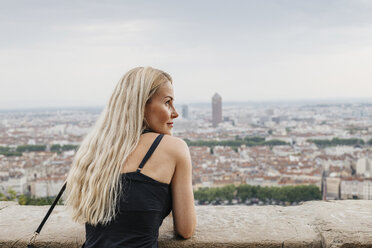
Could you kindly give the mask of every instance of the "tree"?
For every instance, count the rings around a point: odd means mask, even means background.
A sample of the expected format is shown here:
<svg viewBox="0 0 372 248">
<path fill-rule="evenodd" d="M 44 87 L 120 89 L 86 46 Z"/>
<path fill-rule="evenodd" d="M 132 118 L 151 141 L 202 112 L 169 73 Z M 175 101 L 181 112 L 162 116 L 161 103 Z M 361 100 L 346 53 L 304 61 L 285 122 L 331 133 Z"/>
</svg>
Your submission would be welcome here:
<svg viewBox="0 0 372 248">
<path fill-rule="evenodd" d="M 0 192 L 0 201 L 7 201 L 8 200 L 4 194 Z"/>
<path fill-rule="evenodd" d="M 271 187 L 272 193 L 272 199 L 275 200 L 280 201 L 284 201 L 286 200 L 285 189 L 284 187 Z"/>
<path fill-rule="evenodd" d="M 0 153 L 3 152 L 7 152 L 11 149 L 8 147 L 7 147 L 0 146 Z"/>
<path fill-rule="evenodd" d="M 244 202 L 248 199 L 251 198 L 252 198 L 252 186 L 247 184 L 242 184 L 237 187 L 237 197 L 239 197 L 243 203 Z"/>
<path fill-rule="evenodd" d="M 274 140 L 269 140 L 264 142 L 265 145 L 272 146 L 288 145 L 288 143 L 280 140 L 272 139 Z"/>
<path fill-rule="evenodd" d="M 23 205 L 50 205 L 54 202 L 55 198 L 56 197 L 49 197 L 37 198 L 34 196 L 28 197 L 30 196 L 25 196 L 26 200 L 26 203 Z M 57 203 L 57 205 L 62 205 L 63 203 L 62 199 L 60 199 Z"/>
<path fill-rule="evenodd" d="M 62 147 L 58 144 L 55 144 L 51 146 L 50 150 L 53 152 L 59 152 L 61 148 Z"/>
<path fill-rule="evenodd" d="M 21 205 L 26 205 L 27 203 L 27 197 L 26 196 L 22 194 L 22 196 L 21 194 L 18 198 L 18 203 Z"/>
<path fill-rule="evenodd" d="M 257 190 L 257 198 L 261 200 L 272 199 L 272 189 L 268 187 L 262 187 Z"/>
<path fill-rule="evenodd" d="M 22 156 L 22 153 L 21 152 L 17 152 L 13 150 L 12 150 L 8 147 L 6 147 L 0 146 L 0 154 L 7 156 Z"/>
<path fill-rule="evenodd" d="M 310 139 L 306 141 L 316 144 L 319 147 L 324 147 L 342 145 L 350 146 L 359 145 L 363 145 L 365 144 L 364 140 L 355 138 L 346 139 L 334 138 L 331 140 L 326 139 L 324 140 L 316 140 Z"/>
<path fill-rule="evenodd" d="M 215 188 L 209 188 L 207 191 L 207 198 L 209 202 L 214 201 L 212 200 L 217 200 L 217 196 L 216 198 L 217 193 L 217 189 Z"/>
<path fill-rule="evenodd" d="M 46 145 L 21 145 L 23 146 L 18 146 L 16 149 L 17 152 L 22 152 L 39 151 L 45 151 L 46 147 Z"/>
<path fill-rule="evenodd" d="M 10 197 L 8 197 L 11 202 L 13 200 L 16 199 L 16 197 L 17 193 L 11 188 L 13 187 L 9 187 L 7 192 L 9 196 Z"/>
<path fill-rule="evenodd" d="M 317 200 L 321 199 L 320 189 L 315 185 L 284 186 L 282 187 L 268 187 L 254 186 L 246 184 L 242 184 L 236 187 L 233 185 L 227 185 L 220 188 L 203 188 L 198 190 L 194 192 L 195 199 L 201 202 L 210 201 L 208 202 L 215 201 L 227 200 L 230 202 L 234 199 L 239 199 L 243 202 L 249 199 L 253 198 L 257 198 L 263 201 L 270 200 L 275 200 L 285 202 L 297 202 L 302 201 Z"/>
<path fill-rule="evenodd" d="M 227 185 L 220 188 L 217 188 L 216 195 L 216 196 L 222 200 L 228 200 L 231 204 L 231 202 L 235 197 L 235 186 L 233 185 Z"/>
<path fill-rule="evenodd" d="M 67 145 L 64 145 L 60 148 L 64 151 L 77 150 L 78 148 L 78 146 L 77 145 L 65 144 Z"/>
<path fill-rule="evenodd" d="M 194 198 L 199 201 L 202 202 L 208 201 L 208 188 L 202 188 L 194 192 Z"/>
<path fill-rule="evenodd" d="M 265 138 L 261 137 L 256 137 L 258 136 L 251 137 L 247 136 L 243 139 L 248 142 L 258 143 L 261 143 L 265 141 Z"/>
</svg>

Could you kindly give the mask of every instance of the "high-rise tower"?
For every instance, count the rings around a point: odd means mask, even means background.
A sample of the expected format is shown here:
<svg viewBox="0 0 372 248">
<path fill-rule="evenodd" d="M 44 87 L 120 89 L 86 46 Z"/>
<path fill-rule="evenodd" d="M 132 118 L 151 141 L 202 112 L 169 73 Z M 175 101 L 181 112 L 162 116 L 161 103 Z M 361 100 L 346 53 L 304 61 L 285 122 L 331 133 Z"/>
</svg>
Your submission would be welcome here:
<svg viewBox="0 0 372 248">
<path fill-rule="evenodd" d="M 188 105 L 183 105 L 182 108 L 182 116 L 184 119 L 188 119 L 189 117 Z"/>
<path fill-rule="evenodd" d="M 222 97 L 217 93 L 215 93 L 212 98 L 212 123 L 215 128 L 219 123 L 223 122 L 222 121 Z"/>
</svg>

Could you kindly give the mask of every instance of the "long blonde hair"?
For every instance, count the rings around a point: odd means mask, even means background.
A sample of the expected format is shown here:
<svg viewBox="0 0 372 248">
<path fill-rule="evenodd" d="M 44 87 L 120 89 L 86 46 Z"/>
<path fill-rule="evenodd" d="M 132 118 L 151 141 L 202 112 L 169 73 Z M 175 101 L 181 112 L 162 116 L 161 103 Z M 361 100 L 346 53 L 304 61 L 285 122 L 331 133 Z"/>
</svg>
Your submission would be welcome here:
<svg viewBox="0 0 372 248">
<path fill-rule="evenodd" d="M 66 205 L 72 212 L 72 219 L 77 222 L 82 223 L 86 222 L 92 225 L 96 225 L 99 223 L 104 225 L 111 221 L 117 214 L 117 201 L 123 188 L 120 172 L 128 157 L 138 144 L 140 136 L 143 130 L 147 128 L 144 119 L 145 105 L 163 82 L 172 82 L 170 75 L 160 70 L 149 67 L 139 67 L 131 70 L 125 74 L 117 84 L 107 105 L 90 133 L 86 136 L 77 152 L 67 178 L 66 194 L 67 193 Z"/>
</svg>

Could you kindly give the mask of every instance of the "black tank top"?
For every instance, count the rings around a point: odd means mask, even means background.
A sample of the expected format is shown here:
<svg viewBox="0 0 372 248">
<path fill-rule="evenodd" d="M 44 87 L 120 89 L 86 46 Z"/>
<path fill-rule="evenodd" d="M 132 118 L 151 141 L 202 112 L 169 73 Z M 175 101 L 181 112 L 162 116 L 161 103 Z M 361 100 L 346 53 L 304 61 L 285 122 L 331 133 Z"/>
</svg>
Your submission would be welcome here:
<svg viewBox="0 0 372 248">
<path fill-rule="evenodd" d="M 158 247 L 158 232 L 163 220 L 170 212 L 172 208 L 171 191 L 170 184 L 163 183 L 155 180 L 141 173 L 143 167 L 154 151 L 163 137 L 162 133 L 156 138 L 140 164 L 136 172 L 132 172 L 121 174 L 123 182 L 123 191 L 118 202 L 118 213 L 114 220 L 104 226 L 100 224 L 93 226 L 87 223 L 85 224 L 86 234 L 86 241 L 83 247 L 88 248 L 94 247 L 99 248 L 136 247 L 149 247 L 153 248 Z"/>
</svg>

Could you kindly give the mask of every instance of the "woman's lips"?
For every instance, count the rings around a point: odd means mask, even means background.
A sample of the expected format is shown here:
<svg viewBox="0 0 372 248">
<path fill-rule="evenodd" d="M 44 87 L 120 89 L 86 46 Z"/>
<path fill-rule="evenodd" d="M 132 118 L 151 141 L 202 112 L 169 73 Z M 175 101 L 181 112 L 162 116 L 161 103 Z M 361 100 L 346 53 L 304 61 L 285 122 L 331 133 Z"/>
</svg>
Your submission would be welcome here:
<svg viewBox="0 0 372 248">
<path fill-rule="evenodd" d="M 168 126 L 173 127 L 173 122 L 169 123 L 167 123 Z"/>
</svg>

